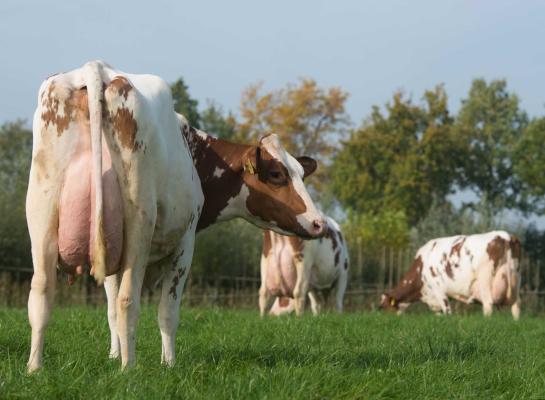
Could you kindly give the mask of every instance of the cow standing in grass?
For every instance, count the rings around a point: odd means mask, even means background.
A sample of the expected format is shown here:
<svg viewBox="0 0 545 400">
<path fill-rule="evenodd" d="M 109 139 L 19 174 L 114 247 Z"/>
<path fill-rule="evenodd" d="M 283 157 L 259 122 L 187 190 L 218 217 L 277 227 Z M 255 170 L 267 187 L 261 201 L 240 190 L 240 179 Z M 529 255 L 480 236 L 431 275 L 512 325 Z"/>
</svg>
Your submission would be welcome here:
<svg viewBox="0 0 545 400">
<path fill-rule="evenodd" d="M 87 266 L 100 284 L 105 280 L 109 301 L 109 320 L 123 368 L 135 363 L 136 328 L 139 311 L 141 290 L 144 280 L 163 283 L 159 310 L 159 323 L 162 339 L 162 362 L 171 365 L 174 361 L 174 342 L 179 320 L 179 306 L 192 258 L 196 231 L 216 221 L 241 216 L 260 227 L 311 238 L 323 235 L 325 223 L 309 196 L 302 182 L 305 169 L 313 169 L 315 161 L 307 158 L 297 161 L 284 150 L 275 135 L 267 136 L 256 146 L 237 145 L 215 140 L 189 127 L 185 119 L 174 112 L 169 86 L 157 76 L 128 74 L 115 70 L 103 62 L 91 62 L 79 69 L 48 78 L 41 86 L 33 124 L 33 148 L 26 207 L 34 269 L 28 307 L 32 336 L 28 370 L 33 371 L 42 365 L 44 334 L 50 315 L 54 296 L 57 267 L 70 274 L 81 274 Z M 203 179 L 196 171 L 199 164 L 204 172 Z"/>
<path fill-rule="evenodd" d="M 284 236 L 270 231 L 264 231 L 263 250 L 261 260 L 261 285 L 259 293 L 259 304 L 261 317 L 267 313 L 275 301 L 272 313 L 277 315 L 294 310 L 298 316 L 303 312 L 307 293 L 310 300 L 313 314 L 318 315 L 321 309 L 320 292 L 335 289 L 335 297 L 337 310 L 342 313 L 344 296 L 347 285 L 348 275 L 348 250 L 339 225 L 331 218 L 327 217 L 327 233 L 323 238 L 306 241 L 300 238 Z"/>
<path fill-rule="evenodd" d="M 449 298 L 468 303 L 481 302 L 485 316 L 490 316 L 494 305 L 510 305 L 513 318 L 517 321 L 520 315 L 520 297 L 519 293 L 520 281 L 519 261 L 520 257 L 520 242 L 515 236 L 503 231 L 494 231 L 489 233 L 464 236 L 455 236 L 431 240 L 419 249 L 410 269 L 394 289 L 382 295 L 380 308 L 402 312 L 412 303 L 419 300 L 427 304 L 433 311 L 451 314 Z"/>
</svg>

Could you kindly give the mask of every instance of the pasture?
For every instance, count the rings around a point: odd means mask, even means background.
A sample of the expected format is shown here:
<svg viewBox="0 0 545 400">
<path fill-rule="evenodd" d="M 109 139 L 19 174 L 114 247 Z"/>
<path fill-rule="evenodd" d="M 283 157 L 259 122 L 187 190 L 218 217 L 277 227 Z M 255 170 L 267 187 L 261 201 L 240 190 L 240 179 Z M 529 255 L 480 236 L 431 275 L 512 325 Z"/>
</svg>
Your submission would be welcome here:
<svg viewBox="0 0 545 400">
<path fill-rule="evenodd" d="M 525 315 L 515 324 L 507 313 L 497 313 L 487 320 L 477 313 L 446 317 L 436 317 L 430 313 L 412 313 L 401 318 L 376 312 L 337 314 L 327 313 L 315 318 L 308 313 L 303 318 L 285 317 L 260 319 L 256 310 L 229 310 L 214 308 L 183 309 L 180 328 L 176 343 L 177 365 L 171 369 L 160 366 L 160 338 L 156 320 L 156 307 L 144 305 L 138 328 L 137 367 L 126 373 L 119 372 L 119 362 L 107 359 L 109 340 L 105 309 L 86 307 L 56 308 L 47 333 L 44 369 L 31 377 L 24 372 L 31 337 L 25 309 L 0 309 L 0 398 L 127 398 L 286 399 L 333 398 L 338 399 L 373 398 L 465 399 L 472 398 L 545 398 L 545 322 L 542 317 Z"/>
</svg>

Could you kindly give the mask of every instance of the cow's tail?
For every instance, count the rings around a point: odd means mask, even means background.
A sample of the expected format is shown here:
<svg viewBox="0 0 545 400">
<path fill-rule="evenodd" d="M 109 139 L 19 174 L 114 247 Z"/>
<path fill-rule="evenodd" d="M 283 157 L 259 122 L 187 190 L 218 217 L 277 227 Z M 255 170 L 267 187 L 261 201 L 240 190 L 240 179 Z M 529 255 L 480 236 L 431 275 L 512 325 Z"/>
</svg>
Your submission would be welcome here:
<svg viewBox="0 0 545 400">
<path fill-rule="evenodd" d="M 94 276 L 98 284 L 103 284 L 106 274 L 106 252 L 103 223 L 103 198 L 102 175 L 102 104 L 103 98 L 102 65 L 97 62 L 90 62 L 85 65 L 84 70 L 84 78 L 87 89 L 90 124 L 92 162 L 92 180 L 95 188 L 94 209 L 91 211 L 93 215 L 94 225 L 91 238 L 92 248 L 91 253 L 92 257 L 91 262 Z"/>
</svg>

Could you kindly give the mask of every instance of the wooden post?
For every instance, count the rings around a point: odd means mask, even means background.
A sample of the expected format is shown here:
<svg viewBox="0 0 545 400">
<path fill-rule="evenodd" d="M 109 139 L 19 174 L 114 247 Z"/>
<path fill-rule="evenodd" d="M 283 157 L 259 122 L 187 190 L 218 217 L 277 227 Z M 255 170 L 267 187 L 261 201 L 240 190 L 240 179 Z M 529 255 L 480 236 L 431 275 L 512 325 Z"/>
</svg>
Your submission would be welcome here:
<svg viewBox="0 0 545 400">
<path fill-rule="evenodd" d="M 389 265 L 388 270 L 388 288 L 391 289 L 392 289 L 393 285 L 393 273 L 394 265 L 393 267 L 394 261 L 394 254 L 393 249 L 390 249 Z"/>
<path fill-rule="evenodd" d="M 381 258 L 379 265 L 378 282 L 378 288 L 379 286 L 381 292 L 383 291 L 385 280 L 386 257 L 386 248 L 384 247 L 383 246 Z"/>
<path fill-rule="evenodd" d="M 359 284 L 363 286 L 363 263 L 362 244 L 362 240 L 361 236 L 357 236 L 357 268 L 359 274 L 358 279 Z M 354 271 L 356 270 L 354 267 Z"/>
</svg>

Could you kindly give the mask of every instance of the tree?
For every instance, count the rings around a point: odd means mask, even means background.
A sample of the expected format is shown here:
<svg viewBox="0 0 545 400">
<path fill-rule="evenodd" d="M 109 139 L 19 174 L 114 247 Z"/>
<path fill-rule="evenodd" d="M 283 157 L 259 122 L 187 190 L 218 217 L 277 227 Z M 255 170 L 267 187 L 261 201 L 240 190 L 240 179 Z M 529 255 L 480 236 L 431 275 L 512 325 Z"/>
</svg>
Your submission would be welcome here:
<svg viewBox="0 0 545 400">
<path fill-rule="evenodd" d="M 532 120 L 524 131 L 515 148 L 514 162 L 515 171 L 520 182 L 524 185 L 522 189 L 522 194 L 524 201 L 532 204 L 532 209 L 541 213 L 545 213 L 545 203 L 544 199 L 545 193 L 545 118 L 537 118 Z"/>
<path fill-rule="evenodd" d="M 415 105 L 400 92 L 395 93 L 391 103 L 386 104 L 385 114 L 375 105 L 370 116 L 359 129 L 352 131 L 349 139 L 335 158 L 332 166 L 333 190 L 339 200 L 348 208 L 357 213 L 370 214 L 379 214 L 385 211 L 402 211 L 412 226 L 426 215 L 433 202 L 445 202 L 447 195 L 453 192 L 456 183 L 459 179 L 460 170 L 459 165 L 464 155 L 452 127 L 454 122 L 447 108 L 447 95 L 442 85 L 424 93 L 422 105 Z"/>
<path fill-rule="evenodd" d="M 209 101 L 207 107 L 201 114 L 201 127 L 204 131 L 221 139 L 232 141 L 234 140 L 236 131 L 236 119 L 230 112 L 226 117 L 221 106 L 214 102 Z"/>
<path fill-rule="evenodd" d="M 349 120 L 345 110 L 345 104 L 348 94 L 337 87 L 325 89 L 319 87 L 315 81 L 310 79 L 302 79 L 295 84 L 288 84 L 284 88 L 267 92 L 263 91 L 262 84 L 252 85 L 243 92 L 240 111 L 241 120 L 238 126 L 237 139 L 242 142 L 254 142 L 264 135 L 271 133 L 278 134 L 285 148 L 294 156 L 306 155 L 315 158 L 319 165 L 317 170 L 306 182 L 314 199 L 322 203 L 322 208 L 327 208 L 327 203 L 331 203 L 331 197 L 328 191 L 329 178 L 327 168 L 330 162 L 331 156 L 336 150 Z"/>
<path fill-rule="evenodd" d="M 467 157 L 464 161 L 464 175 L 465 185 L 471 188 L 481 197 L 485 197 L 490 204 L 497 209 L 518 207 L 526 209 L 519 195 L 521 188 L 514 171 L 513 158 L 514 149 L 528 123 L 527 114 L 519 108 L 519 100 L 516 95 L 508 92 L 506 80 L 495 80 L 489 83 L 482 79 L 477 79 L 473 82 L 467 98 L 463 102 L 456 121 L 456 129 L 467 150 Z"/>
<path fill-rule="evenodd" d="M 190 96 L 188 87 L 181 77 L 171 85 L 171 89 L 175 111 L 183 115 L 188 121 L 190 125 L 196 128 L 200 128 L 200 124 L 201 118 L 198 109 L 198 101 Z"/>
<path fill-rule="evenodd" d="M 32 140 L 32 132 L 26 128 L 24 121 L 18 121 L 0 126 L 0 188 L 0 213 L 1 217 L 0 222 L 0 263 L 7 267 L 30 268 L 32 264 L 30 253 L 30 241 L 27 229 L 25 213 L 25 199 L 31 158 Z"/>
</svg>

